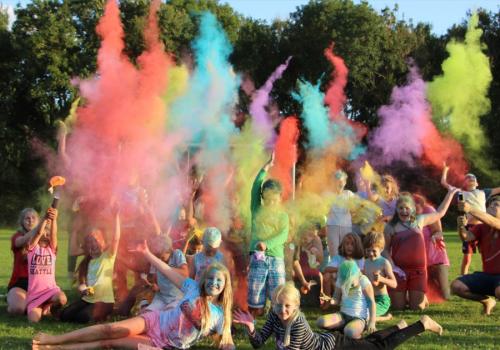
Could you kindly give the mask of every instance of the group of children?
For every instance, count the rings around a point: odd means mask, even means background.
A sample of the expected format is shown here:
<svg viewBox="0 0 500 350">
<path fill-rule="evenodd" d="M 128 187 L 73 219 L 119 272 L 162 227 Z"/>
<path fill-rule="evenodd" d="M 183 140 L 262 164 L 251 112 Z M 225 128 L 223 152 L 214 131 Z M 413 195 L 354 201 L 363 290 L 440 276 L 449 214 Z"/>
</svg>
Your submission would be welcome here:
<svg viewBox="0 0 500 350">
<path fill-rule="evenodd" d="M 383 176 L 380 188 L 375 192 L 369 182 L 357 195 L 345 189 L 348 175 L 340 169 L 333 174 L 333 203 L 324 224 L 310 220 L 300 225 L 295 233 L 292 276 L 300 290 L 287 280 L 285 248 L 290 242 L 290 217 L 282 205 L 282 188 L 278 181 L 265 178 L 274 161 L 272 157 L 258 173 L 251 190 L 251 224 L 249 245 L 227 260 L 221 250 L 226 237 L 215 227 L 207 227 L 200 237 L 192 232 L 192 201 L 189 205 L 190 218 L 179 218 L 185 225 L 171 225 L 168 234 L 162 234 L 153 216 L 154 234 L 145 239 L 131 239 L 123 246 L 121 214 L 117 204 L 107 211 L 114 219 L 112 229 L 92 229 L 85 234 L 82 246 L 74 238 L 70 243 L 71 254 L 85 256 L 77 268 L 79 299 L 66 306 L 66 296 L 55 283 L 55 265 L 57 249 L 57 209 L 50 208 L 41 222 L 33 209 L 21 211 L 20 230 L 12 238 L 14 268 L 8 294 L 8 312 L 21 314 L 27 312 L 29 321 L 38 322 L 43 315 L 51 314 L 63 321 L 84 323 L 105 321 L 117 308 L 114 295 L 119 259 L 142 259 L 149 268 L 140 275 L 141 291 L 150 290 L 149 294 L 130 291 L 129 296 L 137 306 L 137 316 L 116 323 L 96 325 L 60 335 L 38 334 L 33 341 L 33 349 L 88 349 L 110 347 L 137 348 L 138 344 L 167 349 L 185 349 L 210 334 L 218 334 L 217 341 L 221 349 L 234 349 L 231 331 L 232 322 L 245 325 L 251 343 L 258 348 L 273 334 L 278 349 L 360 349 L 391 348 L 427 329 L 440 334 L 442 329 L 436 322 L 425 316 L 414 325 L 408 326 L 404 323 L 376 333 L 376 322 L 392 319 L 389 309 L 423 309 L 429 304 L 426 295 L 428 279 L 435 281 L 444 299 L 449 297 L 447 269 L 449 265 L 439 221 L 445 214 L 458 189 L 452 186 L 436 211 L 422 197 L 399 191 L 395 179 L 388 175 Z M 381 209 L 380 221 L 386 222 L 384 232 L 374 229 L 367 232 L 356 232 L 352 218 L 352 207 L 347 204 L 357 196 L 375 202 Z M 301 294 L 310 293 L 316 283 L 319 290 L 318 304 L 324 311 L 336 306 L 338 312 L 321 316 L 317 321 L 318 327 L 342 332 L 318 334 L 312 332 L 300 309 Z M 242 268 L 234 266 L 246 261 L 247 303 L 238 303 L 233 315 L 233 287 Z M 262 331 L 256 331 L 254 319 L 265 314 L 268 299 L 271 305 Z M 366 329 L 371 336 L 361 339 Z M 127 253 L 120 256 L 120 244 Z M 245 284 L 238 284 L 239 293 Z M 108 238 L 105 231 L 113 232 Z"/>
</svg>

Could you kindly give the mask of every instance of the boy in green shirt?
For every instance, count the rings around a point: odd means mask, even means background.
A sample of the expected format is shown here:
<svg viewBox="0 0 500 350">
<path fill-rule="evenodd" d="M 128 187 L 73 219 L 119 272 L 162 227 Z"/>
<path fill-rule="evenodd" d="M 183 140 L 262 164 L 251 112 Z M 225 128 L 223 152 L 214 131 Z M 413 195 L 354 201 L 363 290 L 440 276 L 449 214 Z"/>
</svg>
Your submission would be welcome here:
<svg viewBox="0 0 500 350">
<path fill-rule="evenodd" d="M 269 169 L 273 164 L 274 154 L 259 172 L 252 186 L 251 199 L 251 215 L 252 213 L 250 252 L 251 256 L 248 280 L 248 303 L 250 311 L 256 316 L 263 315 L 266 298 L 271 295 L 276 287 L 285 283 L 284 246 L 288 238 L 289 224 L 288 214 L 281 208 L 282 194 L 282 187 L 278 181 L 271 179 L 264 181 Z"/>
</svg>

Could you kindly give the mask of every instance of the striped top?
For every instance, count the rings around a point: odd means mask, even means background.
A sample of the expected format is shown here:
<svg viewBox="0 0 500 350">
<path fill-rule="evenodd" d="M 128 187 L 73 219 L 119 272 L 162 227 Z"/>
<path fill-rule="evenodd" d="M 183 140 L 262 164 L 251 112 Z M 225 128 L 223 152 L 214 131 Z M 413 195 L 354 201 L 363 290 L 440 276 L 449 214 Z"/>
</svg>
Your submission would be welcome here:
<svg viewBox="0 0 500 350">
<path fill-rule="evenodd" d="M 253 347 L 257 348 L 263 345 L 270 336 L 274 334 L 276 341 L 276 349 L 281 350 L 298 350 L 302 349 L 306 350 L 332 350 L 335 348 L 336 340 L 336 335 L 333 333 L 316 333 L 312 331 L 302 312 L 291 325 L 290 339 L 290 343 L 286 348 L 283 344 L 285 332 L 285 328 L 276 314 L 272 311 L 270 311 L 265 324 L 262 329 L 251 334 L 249 334 L 250 341 Z"/>
</svg>

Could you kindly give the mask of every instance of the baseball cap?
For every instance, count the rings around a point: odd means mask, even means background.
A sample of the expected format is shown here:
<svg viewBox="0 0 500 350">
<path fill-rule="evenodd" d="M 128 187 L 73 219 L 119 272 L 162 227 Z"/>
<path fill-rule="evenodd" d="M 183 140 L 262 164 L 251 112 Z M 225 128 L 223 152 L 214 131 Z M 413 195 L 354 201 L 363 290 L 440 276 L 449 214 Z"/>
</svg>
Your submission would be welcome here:
<svg viewBox="0 0 500 350">
<path fill-rule="evenodd" d="M 204 245 L 207 245 L 213 248 L 217 248 L 220 246 L 222 239 L 220 230 L 215 227 L 208 227 L 210 228 L 206 228 L 203 234 L 203 238 L 202 240 Z"/>
</svg>

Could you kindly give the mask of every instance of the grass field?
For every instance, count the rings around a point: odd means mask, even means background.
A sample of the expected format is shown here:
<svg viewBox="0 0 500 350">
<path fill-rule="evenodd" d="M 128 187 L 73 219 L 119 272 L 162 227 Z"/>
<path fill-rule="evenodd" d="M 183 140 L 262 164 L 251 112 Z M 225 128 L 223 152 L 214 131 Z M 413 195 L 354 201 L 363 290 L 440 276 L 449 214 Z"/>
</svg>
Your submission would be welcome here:
<svg viewBox="0 0 500 350">
<path fill-rule="evenodd" d="M 454 297 L 449 301 L 438 305 L 432 305 L 424 312 L 440 322 L 445 330 L 443 336 L 439 337 L 432 334 L 425 334 L 415 338 L 404 344 L 400 349 L 500 349 L 500 307 L 495 309 L 492 316 L 486 317 L 481 314 L 482 309 L 480 303 L 470 302 Z M 0 295 L 0 349 L 29 349 L 32 336 L 38 332 L 61 333 L 78 328 L 78 326 L 57 322 L 49 318 L 44 319 L 38 324 L 33 325 L 28 323 L 26 317 L 14 317 L 7 315 L 5 298 L 6 288 L 11 272 L 13 259 L 10 250 L 10 238 L 15 230 L 9 229 L 0 229 Z M 74 300 L 76 296 L 66 279 L 66 256 L 67 238 L 66 234 L 60 234 L 60 247 L 57 265 L 58 284 L 66 291 L 70 300 Z M 456 234 L 452 232 L 447 232 L 446 237 L 451 264 L 450 279 L 458 275 L 461 258 L 460 243 Z M 394 321 L 376 324 L 379 329 L 393 324 L 401 318 L 405 318 L 408 323 L 418 320 L 420 312 L 393 312 Z M 242 329 L 238 329 L 235 339 L 237 349 L 251 349 Z M 311 326 L 321 311 L 314 309 L 304 309 Z M 479 270 L 481 266 L 479 255 L 474 255 L 471 271 Z M 208 342 L 197 346 L 196 349 L 207 349 L 212 348 Z M 275 344 L 270 338 L 265 349 L 274 349 Z M 262 325 L 262 320 L 258 323 Z"/>
</svg>

